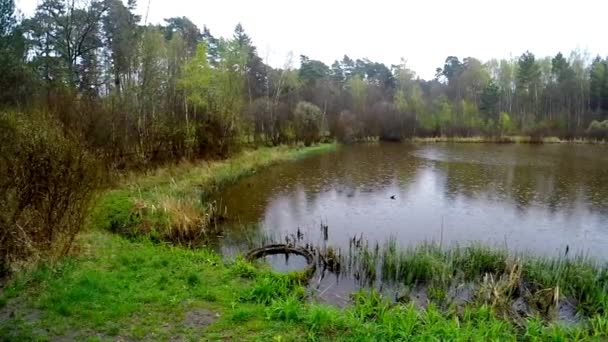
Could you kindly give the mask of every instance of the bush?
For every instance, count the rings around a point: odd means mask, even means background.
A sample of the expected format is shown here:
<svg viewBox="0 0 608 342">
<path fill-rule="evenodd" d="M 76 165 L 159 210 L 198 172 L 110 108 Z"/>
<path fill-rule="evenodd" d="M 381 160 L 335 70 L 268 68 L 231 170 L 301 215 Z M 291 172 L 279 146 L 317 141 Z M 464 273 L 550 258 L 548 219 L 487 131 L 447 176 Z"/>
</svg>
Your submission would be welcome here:
<svg viewBox="0 0 608 342">
<path fill-rule="evenodd" d="M 294 117 L 297 135 L 297 139 L 304 142 L 305 146 L 309 146 L 313 143 L 317 143 L 320 141 L 320 137 L 323 114 L 319 107 L 313 104 L 301 100 L 297 105 L 294 113 Z"/>
<path fill-rule="evenodd" d="M 352 143 L 358 139 L 359 135 L 359 129 L 358 124 L 355 117 L 350 111 L 344 110 L 339 114 L 335 130 L 335 135 L 338 140 L 343 143 Z"/>
<path fill-rule="evenodd" d="M 399 110 L 394 104 L 386 102 L 381 102 L 374 105 L 373 109 L 380 121 L 380 140 L 387 141 L 401 141 L 406 137 L 411 138 L 414 134 L 415 121 L 412 116 Z"/>
<path fill-rule="evenodd" d="M 6 272 L 13 262 L 26 260 L 32 257 L 49 257 L 63 255 L 68 252 L 76 235 L 82 228 L 94 193 L 100 184 L 101 177 L 100 166 L 77 140 L 66 136 L 55 122 L 45 115 L 25 115 L 0 113 L 0 267 Z"/>
<path fill-rule="evenodd" d="M 608 120 L 601 121 L 601 122 L 595 120 L 593 121 L 592 121 L 587 131 L 587 133 L 591 138 L 601 140 L 607 140 L 608 138 Z"/>
<path fill-rule="evenodd" d="M 500 132 L 501 135 L 506 135 L 511 133 L 515 128 L 515 126 L 511 119 L 510 114 L 506 112 L 501 112 L 499 115 L 498 125 Z"/>
</svg>

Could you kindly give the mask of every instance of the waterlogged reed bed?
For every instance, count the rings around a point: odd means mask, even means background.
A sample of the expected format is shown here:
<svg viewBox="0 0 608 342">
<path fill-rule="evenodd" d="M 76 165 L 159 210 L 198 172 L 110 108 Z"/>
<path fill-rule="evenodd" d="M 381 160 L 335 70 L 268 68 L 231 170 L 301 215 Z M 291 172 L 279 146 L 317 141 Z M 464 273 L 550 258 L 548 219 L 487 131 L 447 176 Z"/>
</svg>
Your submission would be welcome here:
<svg viewBox="0 0 608 342">
<path fill-rule="evenodd" d="M 129 236 L 147 236 L 159 240 L 179 242 L 197 241 L 216 230 L 216 221 L 222 218 L 223 208 L 221 204 L 209 200 L 209 195 L 221 187 L 233 183 L 242 177 L 252 174 L 258 170 L 278 162 L 293 160 L 317 153 L 334 150 L 337 144 L 323 144 L 311 147 L 283 146 L 244 151 L 231 159 L 220 161 L 183 162 L 177 165 L 157 169 L 146 174 L 135 174 L 127 176 L 120 188 L 104 194 L 96 207 L 92 222 L 98 227 Z"/>
<path fill-rule="evenodd" d="M 578 318 L 591 318 L 608 313 L 608 270 L 606 266 L 580 256 L 566 256 L 558 259 L 544 258 L 525 255 L 513 255 L 504 250 L 477 245 L 445 249 L 436 244 L 427 244 L 410 248 L 399 248 L 393 239 L 381 245 L 377 244 L 372 245 L 353 238 L 349 252 L 339 258 L 339 262 L 345 265 L 343 269 L 349 272 L 365 286 L 373 288 L 392 288 L 393 301 L 410 302 L 423 291 L 428 299 L 424 305 L 433 305 L 445 309 L 455 306 L 470 305 L 488 305 L 506 317 L 518 320 L 537 315 L 548 320 L 558 319 L 569 307 L 573 308 Z"/>
<path fill-rule="evenodd" d="M 392 238 L 382 244 L 370 243 L 361 236 L 352 237 L 347 251 L 328 245 L 318 246 L 305 239 L 294 236 L 283 239 L 264 235 L 264 241 L 272 243 L 282 242 L 302 246 L 319 255 L 318 273 L 312 283 L 320 282 L 330 272 L 344 278 L 352 278 L 365 291 L 374 289 L 380 291 L 390 302 L 413 303 L 419 308 L 425 308 L 431 305 L 446 311 L 471 305 L 477 306 L 486 305 L 503 317 L 516 322 L 531 317 L 539 317 L 546 321 L 559 321 L 580 322 L 608 313 L 608 269 L 605 265 L 580 255 L 569 255 L 567 250 L 562 258 L 551 258 L 509 253 L 506 249 L 495 248 L 477 244 L 466 247 L 442 248 L 440 244 L 428 243 L 414 247 L 402 248 Z"/>
</svg>

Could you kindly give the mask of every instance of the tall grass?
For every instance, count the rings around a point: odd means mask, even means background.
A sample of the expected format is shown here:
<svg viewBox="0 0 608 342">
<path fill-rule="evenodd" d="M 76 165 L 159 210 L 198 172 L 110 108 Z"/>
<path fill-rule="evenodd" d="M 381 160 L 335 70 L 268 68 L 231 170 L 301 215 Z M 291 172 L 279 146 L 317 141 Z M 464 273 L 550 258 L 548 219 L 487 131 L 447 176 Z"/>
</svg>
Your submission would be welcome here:
<svg viewBox="0 0 608 342">
<path fill-rule="evenodd" d="M 377 287 L 379 282 L 384 286 L 393 286 L 397 292 L 400 287 L 426 289 L 429 302 L 445 308 L 458 301 L 457 294 L 460 288 L 472 288 L 473 296 L 464 301 L 487 305 L 509 316 L 516 314 L 511 306 L 517 300 L 523 300 L 529 308 L 529 314 L 535 312 L 549 319 L 554 316 L 559 304 L 564 300 L 575 304 L 577 312 L 586 317 L 608 313 L 608 270 L 606 266 L 581 257 L 554 259 L 536 257 L 525 255 L 512 255 L 503 250 L 477 245 L 444 249 L 435 244 L 426 244 L 411 248 L 400 248 L 394 240 L 390 240 L 377 249 L 369 248 L 367 243 L 362 244 L 349 253 L 350 260 L 344 261 L 350 265 L 349 270 L 363 285 Z"/>
</svg>

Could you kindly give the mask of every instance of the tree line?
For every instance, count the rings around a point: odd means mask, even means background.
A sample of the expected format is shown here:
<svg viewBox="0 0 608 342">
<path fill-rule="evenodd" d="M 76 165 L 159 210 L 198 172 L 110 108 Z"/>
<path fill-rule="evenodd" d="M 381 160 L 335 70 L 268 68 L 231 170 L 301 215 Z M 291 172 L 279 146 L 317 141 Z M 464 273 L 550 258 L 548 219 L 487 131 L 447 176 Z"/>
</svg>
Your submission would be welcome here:
<svg viewBox="0 0 608 342">
<path fill-rule="evenodd" d="M 606 138 L 608 130 L 608 61 L 600 56 L 593 59 L 580 51 L 541 58 L 526 50 L 520 57 L 483 62 L 473 57 L 448 56 L 432 80 L 421 80 L 403 61 L 391 66 L 365 59 L 353 59 L 346 55 L 330 65 L 303 55 L 296 61 L 289 57 L 282 68 L 272 67 L 261 58 L 250 37 L 239 23 L 230 38 L 215 37 L 207 27 L 199 28 L 186 17 L 169 18 L 161 25 L 146 25 L 135 12 L 136 0 L 90 0 L 83 2 L 71 0 L 43 0 L 30 18 L 17 18 L 14 0 L 0 0 L 0 106 L 24 113 L 39 111 L 51 113 L 65 129 L 84 141 L 89 149 L 118 165 L 131 160 L 151 161 L 225 155 L 247 142 L 277 144 L 301 141 L 311 144 L 327 136 L 349 142 L 376 136 L 385 140 L 401 140 L 416 136 L 496 136 L 517 134 L 538 137 L 553 135 L 565 138 L 583 137 Z"/>
</svg>

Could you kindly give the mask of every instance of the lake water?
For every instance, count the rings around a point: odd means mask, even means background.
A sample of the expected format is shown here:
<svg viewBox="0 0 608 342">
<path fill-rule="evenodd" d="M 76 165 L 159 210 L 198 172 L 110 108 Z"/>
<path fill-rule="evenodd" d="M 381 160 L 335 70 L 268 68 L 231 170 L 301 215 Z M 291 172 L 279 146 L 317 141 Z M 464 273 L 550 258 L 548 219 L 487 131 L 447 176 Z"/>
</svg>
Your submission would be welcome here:
<svg viewBox="0 0 608 342">
<path fill-rule="evenodd" d="M 431 241 L 447 246 L 466 245 L 475 242 L 546 256 L 561 256 L 568 245 L 571 252 L 582 253 L 600 259 L 608 259 L 608 148 L 604 146 L 560 144 L 545 145 L 507 144 L 371 144 L 340 147 L 337 151 L 273 166 L 226 188 L 217 199 L 226 208 L 228 219 L 225 243 L 234 245 L 251 236 L 270 236 L 279 241 L 285 237 L 295 238 L 298 233 L 307 241 L 346 249 L 353 236 L 382 243 L 389 239 L 396 239 L 401 246 L 410 246 Z"/>
</svg>

